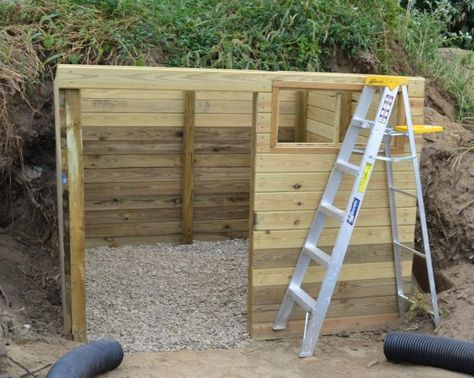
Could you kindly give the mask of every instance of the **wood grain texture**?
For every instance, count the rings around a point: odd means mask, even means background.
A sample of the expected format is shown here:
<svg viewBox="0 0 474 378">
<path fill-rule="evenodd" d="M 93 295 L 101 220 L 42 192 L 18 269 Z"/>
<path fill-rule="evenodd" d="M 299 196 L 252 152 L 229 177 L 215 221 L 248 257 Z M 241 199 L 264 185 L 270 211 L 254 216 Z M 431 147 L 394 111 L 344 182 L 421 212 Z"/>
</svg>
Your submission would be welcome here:
<svg viewBox="0 0 474 378">
<path fill-rule="evenodd" d="M 72 331 L 73 339 L 81 342 L 86 341 L 85 284 L 85 229 L 84 206 L 84 182 L 82 156 L 82 144 L 80 114 L 80 94 L 78 90 L 68 90 L 66 93 L 66 113 L 67 135 L 68 161 L 69 216 L 70 244 L 71 286 L 71 311 Z"/>
<path fill-rule="evenodd" d="M 214 69 L 178 68 L 164 67 L 124 67 L 81 65 L 58 65 L 55 81 L 58 88 L 105 89 L 172 90 L 220 91 L 253 92 L 271 92 L 272 80 L 300 82 L 344 83 L 361 85 L 368 75 L 358 74 L 325 73 L 315 72 L 270 72 L 246 70 Z M 424 88 L 424 79 L 409 77 L 409 96 L 418 97 L 423 96 Z"/>
<path fill-rule="evenodd" d="M 65 146 L 62 136 L 67 134 L 67 128 L 65 102 L 65 91 L 58 89 L 55 84 L 54 89 L 55 134 L 56 144 L 56 183 L 58 234 L 59 264 L 61 279 L 61 292 L 63 319 L 63 328 L 66 339 L 72 339 L 71 298 L 70 255 L 69 242 L 69 231 L 65 225 L 65 219 L 68 214 L 64 214 L 66 209 L 64 207 L 69 205 L 62 200 L 65 193 L 65 187 L 62 178 L 66 177 L 67 167 L 67 143 Z"/>
<path fill-rule="evenodd" d="M 183 181 L 183 202 L 182 223 L 183 243 L 191 244 L 193 240 L 193 207 L 194 185 L 194 138 L 195 116 L 195 109 L 196 105 L 195 92 L 186 92 L 185 97 L 185 116 L 183 148 L 183 169 L 182 173 Z"/>
<path fill-rule="evenodd" d="M 311 90 L 306 101 L 318 104 L 308 109 L 310 119 L 333 128 L 319 138 L 323 141 L 339 141 L 358 94 L 334 89 L 342 86 L 353 91 L 361 87 L 367 75 L 330 73 L 272 72 L 197 69 L 71 66 L 59 65 L 55 79 L 57 91 L 66 88 L 81 89 L 82 104 L 79 112 L 83 141 L 84 194 L 86 246 L 135 244 L 182 241 L 184 167 L 192 164 L 194 173 L 193 214 L 193 239 L 214 240 L 246 236 L 250 227 L 248 324 L 252 334 L 259 337 L 275 337 L 271 325 L 308 227 L 324 188 L 338 148 L 336 143 L 318 143 L 317 147 L 283 142 L 274 148 L 276 136 L 271 134 L 273 116 L 279 123 L 282 141 L 295 141 L 296 124 L 301 124 L 302 103 L 297 101 L 297 87 L 315 88 L 315 83 L 329 90 Z M 397 307 L 394 283 L 385 171 L 382 164 L 378 164 L 372 177 L 357 229 L 353 237 L 330 316 L 325 323 L 326 329 L 383 323 L 396 318 Z M 403 242 L 412 243 L 414 234 L 415 206 L 412 198 L 400 197 L 398 205 L 401 218 L 400 235 Z M 415 121 L 423 116 L 424 79 L 410 78 L 409 88 Z M 191 150 L 184 147 L 186 132 L 189 92 L 194 92 L 194 143 Z M 396 167 L 396 186 L 413 191 L 414 183 L 405 164 Z M 322 276 L 321 269 L 311 264 L 307 290 L 316 291 Z M 301 332 L 303 313 L 295 311 L 289 325 L 288 333 Z M 345 180 L 335 203 L 343 204 L 352 185 L 350 180 Z M 337 228 L 331 223 L 322 244 L 329 245 L 334 239 Z M 271 92 L 275 80 L 293 88 L 279 90 L 279 102 Z M 411 260 L 404 255 L 404 273 L 408 285 Z M 61 163 L 68 163 L 70 157 L 63 152 Z M 298 141 L 309 135 L 312 142 L 314 137 L 307 133 L 296 137 Z M 186 163 L 186 151 L 193 157 Z M 280 115 L 274 112 L 276 100 Z"/>
</svg>

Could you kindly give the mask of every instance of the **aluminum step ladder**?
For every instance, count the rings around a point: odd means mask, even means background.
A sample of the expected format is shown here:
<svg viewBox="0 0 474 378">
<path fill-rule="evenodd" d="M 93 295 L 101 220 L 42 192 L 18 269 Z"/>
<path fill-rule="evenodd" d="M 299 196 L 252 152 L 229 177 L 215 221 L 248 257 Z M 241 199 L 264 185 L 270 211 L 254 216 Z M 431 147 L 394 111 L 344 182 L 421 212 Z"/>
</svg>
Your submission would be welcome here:
<svg viewBox="0 0 474 378">
<path fill-rule="evenodd" d="M 382 160 L 386 162 L 388 182 L 396 282 L 400 314 L 402 314 L 410 298 L 404 294 L 400 254 L 402 248 L 425 258 L 429 281 L 432 310 L 435 326 L 439 325 L 439 313 L 430 250 L 415 141 L 414 128 L 412 122 L 407 88 L 408 80 L 402 77 L 378 76 L 369 76 L 366 81 L 360 99 L 345 136 L 318 208 L 311 225 L 287 290 L 273 326 L 273 330 L 281 330 L 285 328 L 295 302 L 306 311 L 306 319 L 300 357 L 312 356 L 322 328 L 345 256 L 376 160 Z M 417 197 L 423 241 L 424 254 L 400 243 L 398 233 L 395 193 Z M 412 161 L 416 185 L 416 195 L 394 187 L 392 164 L 407 160 Z M 325 270 L 325 276 L 316 300 L 301 288 L 311 260 L 321 265 Z M 331 255 L 319 248 L 318 244 L 327 218 L 335 218 L 339 224 L 339 229 Z M 352 190 L 345 209 L 337 208 L 333 203 L 340 185 L 345 175 L 351 175 L 355 177 Z M 400 89 L 406 117 L 407 126 L 393 129 L 387 126 L 392 111 Z M 390 143 L 394 136 L 408 136 L 410 153 L 406 156 L 392 157 Z M 377 89 L 381 91 L 380 102 L 376 114 L 375 120 L 367 120 L 366 117 Z M 355 149 L 360 130 L 369 130 L 370 134 L 364 150 Z M 353 153 L 363 154 L 360 165 L 353 164 L 350 160 Z M 385 146 L 385 156 L 378 156 L 383 142 Z"/>
</svg>

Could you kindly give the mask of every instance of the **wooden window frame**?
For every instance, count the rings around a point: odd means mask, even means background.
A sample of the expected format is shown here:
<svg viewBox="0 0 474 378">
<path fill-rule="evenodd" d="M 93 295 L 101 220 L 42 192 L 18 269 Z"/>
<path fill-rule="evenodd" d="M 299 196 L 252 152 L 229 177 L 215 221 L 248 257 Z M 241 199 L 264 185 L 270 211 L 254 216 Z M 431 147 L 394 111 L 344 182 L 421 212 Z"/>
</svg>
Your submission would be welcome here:
<svg viewBox="0 0 474 378">
<path fill-rule="evenodd" d="M 272 84 L 271 123 L 270 140 L 270 151 L 274 153 L 338 153 L 342 142 L 334 143 L 292 143 L 278 142 L 279 116 L 280 116 L 279 105 L 280 91 L 285 89 L 302 90 L 335 90 L 341 92 L 361 92 L 364 87 L 363 83 L 326 82 L 280 81 L 274 80 Z M 404 151 L 404 141 L 399 138 L 395 138 L 392 148 L 392 153 L 400 153 Z M 405 119 L 402 101 L 399 101 L 399 122 Z"/>
</svg>

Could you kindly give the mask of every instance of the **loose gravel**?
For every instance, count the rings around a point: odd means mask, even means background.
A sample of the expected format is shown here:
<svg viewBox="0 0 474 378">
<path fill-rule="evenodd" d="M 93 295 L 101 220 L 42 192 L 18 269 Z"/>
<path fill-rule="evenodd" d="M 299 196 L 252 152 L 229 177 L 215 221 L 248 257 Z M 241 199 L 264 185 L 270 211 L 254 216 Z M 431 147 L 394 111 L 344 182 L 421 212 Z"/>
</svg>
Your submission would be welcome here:
<svg viewBox="0 0 474 378">
<path fill-rule="evenodd" d="M 113 338 L 119 340 L 127 352 L 190 350 L 242 347 L 248 344 L 249 338 L 246 327 L 247 291 L 247 243 L 244 239 L 231 241 L 208 242 L 196 241 L 191 245 L 181 245 L 161 244 L 141 246 L 125 246 L 117 248 L 101 247 L 87 250 L 86 277 L 88 336 L 90 340 Z"/>
</svg>

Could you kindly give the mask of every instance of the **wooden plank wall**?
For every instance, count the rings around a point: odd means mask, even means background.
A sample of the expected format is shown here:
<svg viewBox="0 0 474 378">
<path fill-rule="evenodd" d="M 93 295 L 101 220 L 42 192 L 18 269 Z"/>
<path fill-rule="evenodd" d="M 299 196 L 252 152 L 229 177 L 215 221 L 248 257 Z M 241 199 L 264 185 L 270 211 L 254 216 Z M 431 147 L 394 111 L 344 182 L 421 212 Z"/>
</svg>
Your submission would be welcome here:
<svg viewBox="0 0 474 378">
<path fill-rule="evenodd" d="M 264 105 L 268 102 L 268 94 L 256 95 L 256 107 L 259 111 L 256 117 L 256 148 L 254 172 L 253 208 L 254 220 L 251 242 L 249 327 L 254 338 L 273 338 L 288 334 L 298 334 L 302 333 L 304 314 L 301 309 L 294 310 L 287 331 L 272 332 L 272 324 L 295 265 L 300 250 L 336 156 L 336 152 L 331 153 L 295 151 L 274 153 L 270 144 L 270 108 Z M 367 327 L 383 324 L 398 318 L 398 314 L 393 261 L 392 256 L 390 223 L 385 168 L 383 164 L 376 164 L 359 218 L 324 328 L 325 332 L 354 327 Z M 409 244 L 413 242 L 416 213 L 416 204 L 413 198 L 400 195 L 398 199 L 399 230 L 401 240 Z M 311 119 L 327 119 L 327 125 L 336 121 L 336 96 L 319 96 L 319 107 L 324 110 L 335 110 L 331 113 L 322 112 L 317 106 L 312 110 L 312 101 L 317 97 L 310 94 L 308 101 L 308 123 L 311 128 Z M 411 177 L 410 163 L 400 163 L 395 166 L 395 177 L 398 187 L 414 192 L 414 182 Z M 322 268 L 312 265 L 305 282 L 305 288 L 315 296 L 323 277 Z M 423 122 L 423 90 L 417 92 L 413 88 L 414 122 Z M 323 249 L 330 252 L 337 230 L 335 222 L 329 221 L 322 241 Z M 342 192 L 337 196 L 336 205 L 344 208 L 352 185 L 352 181 L 346 180 L 341 184 Z M 403 255 L 403 276 L 408 286 L 411 276 L 411 256 Z"/>
<path fill-rule="evenodd" d="M 219 91 L 215 92 L 197 91 L 196 95 L 195 164 L 195 192 L 194 207 L 195 217 L 194 221 L 195 239 L 213 240 L 226 238 L 247 237 L 248 233 L 249 195 L 251 155 L 252 123 L 252 92 L 227 92 Z"/>
<path fill-rule="evenodd" d="M 276 334 L 270 328 L 294 268 L 295 262 L 337 153 L 337 147 L 293 145 L 290 149 L 271 147 L 271 123 L 272 85 L 274 80 L 295 82 L 350 83 L 352 91 L 361 86 L 366 76 L 357 74 L 338 74 L 161 68 L 78 66 L 59 65 L 55 82 L 59 175 L 68 174 L 67 169 L 84 170 L 84 203 L 85 237 L 87 246 L 183 240 L 183 154 L 194 175 L 194 187 L 185 196 L 193 199 L 193 235 L 195 239 L 214 239 L 245 235 L 249 225 L 249 275 L 248 326 L 255 338 L 281 337 L 285 332 Z M 375 168 L 325 327 L 325 331 L 385 323 L 398 317 L 388 214 L 386 180 L 384 166 L 378 163 Z M 68 214 L 64 214 L 65 228 L 61 254 L 64 296 L 71 299 L 65 306 L 65 330 L 79 340 L 85 337 L 83 257 L 84 248 L 81 218 L 67 224 Z M 296 112 L 309 108 L 298 92 L 281 90 L 280 141 L 301 141 L 301 125 L 307 121 Z M 415 206 L 413 199 L 399 196 L 400 239 L 409 245 L 414 240 Z M 424 79 L 410 78 L 410 92 L 415 123 L 423 121 Z M 69 191 L 69 211 L 80 210 L 82 195 L 78 184 L 67 182 L 57 192 Z M 395 176 L 398 187 L 410 191 L 414 189 L 407 163 L 397 165 Z M 305 286 L 314 295 L 323 277 L 320 268 L 312 265 Z M 292 316 L 287 333 L 301 333 L 303 314 L 298 309 Z M 80 93 L 80 111 L 67 114 L 67 110 L 74 102 L 62 104 L 62 97 L 69 92 L 73 97 Z M 194 148 L 183 147 L 185 117 L 193 136 Z M 335 204 L 342 206 L 350 188 L 350 181 L 345 181 Z M 411 255 L 403 258 L 403 275 L 408 285 L 410 279 Z M 330 223 L 323 244 L 330 245 L 335 235 L 335 224 Z M 341 97 L 341 108 L 350 107 L 357 97 Z M 193 123 L 190 120 L 189 93 L 195 98 Z M 71 146 L 81 137 L 76 125 L 79 114 L 83 145 Z M 340 125 L 346 123 L 350 111 L 340 111 Z M 74 147 L 73 156 L 65 149 L 66 145 Z M 83 149 L 82 161 L 74 161 Z M 65 141 L 65 130 L 70 131 Z"/>
<path fill-rule="evenodd" d="M 81 93 L 81 120 L 83 132 L 84 155 L 85 207 L 87 246 L 128 244 L 153 242 L 180 241 L 182 236 L 182 153 L 184 114 L 184 91 L 130 90 L 107 90 L 83 89 Z"/>
<path fill-rule="evenodd" d="M 306 116 L 306 142 L 323 143 L 337 143 L 339 137 L 338 116 L 337 111 L 340 111 L 340 105 L 341 95 L 336 95 L 336 91 L 310 91 L 308 94 L 308 104 Z"/>
<path fill-rule="evenodd" d="M 86 229 L 88 246 L 131 244 L 154 242 L 182 242 L 183 132 L 185 105 L 183 91 L 129 90 L 97 90 L 81 89 L 81 120 L 83 129 L 84 151 Z M 251 160 L 252 92 L 195 92 L 195 122 L 192 167 L 194 189 L 191 215 L 193 239 L 215 240 L 248 236 L 250 166 Z"/>
</svg>

